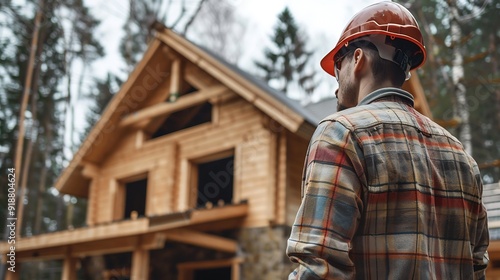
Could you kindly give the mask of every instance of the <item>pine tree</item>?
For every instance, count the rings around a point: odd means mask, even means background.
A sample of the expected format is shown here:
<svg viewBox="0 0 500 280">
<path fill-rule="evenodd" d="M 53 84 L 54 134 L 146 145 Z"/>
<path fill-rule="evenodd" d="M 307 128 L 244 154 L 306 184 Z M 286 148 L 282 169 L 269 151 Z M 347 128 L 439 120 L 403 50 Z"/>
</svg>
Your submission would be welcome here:
<svg viewBox="0 0 500 280">
<path fill-rule="evenodd" d="M 306 36 L 300 32 L 299 27 L 288 8 L 285 8 L 278 16 L 278 21 L 274 29 L 274 33 L 271 38 L 274 46 L 264 49 L 265 59 L 263 62 L 255 61 L 255 65 L 264 73 L 263 77 L 270 85 L 287 94 L 289 93 L 293 83 L 297 83 L 298 87 L 308 94 L 312 94 L 317 85 L 314 80 L 315 72 L 307 70 L 308 63 L 313 52 L 306 49 Z"/>
</svg>

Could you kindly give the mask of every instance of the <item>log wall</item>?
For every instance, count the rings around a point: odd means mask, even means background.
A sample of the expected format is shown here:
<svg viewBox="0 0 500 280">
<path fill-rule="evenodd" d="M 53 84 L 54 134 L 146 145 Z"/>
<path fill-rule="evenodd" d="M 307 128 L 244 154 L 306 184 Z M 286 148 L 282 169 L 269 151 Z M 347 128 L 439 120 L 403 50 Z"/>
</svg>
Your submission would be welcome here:
<svg viewBox="0 0 500 280">
<path fill-rule="evenodd" d="M 244 223 L 245 226 L 265 226 L 276 219 L 277 208 L 276 187 L 279 179 L 286 176 L 278 176 L 278 169 L 280 158 L 283 165 L 284 157 L 280 153 L 286 152 L 281 143 L 287 143 L 280 139 L 279 133 L 266 127 L 266 116 L 246 101 L 235 96 L 216 103 L 213 107 L 217 115 L 213 122 L 200 125 L 154 139 L 148 139 L 147 134 L 141 144 L 137 142 L 139 130 L 131 128 L 109 154 L 106 159 L 100 166 L 100 176 L 92 180 L 90 188 L 90 200 L 88 212 L 88 225 L 112 222 L 123 218 L 123 208 L 124 184 L 137 179 L 148 178 L 146 210 L 146 215 L 160 215 L 187 210 L 194 207 L 197 189 L 193 182 L 193 175 L 196 171 L 196 164 L 219 158 L 230 154 L 234 155 L 234 180 L 233 203 L 248 200 L 250 213 Z M 280 208 L 285 204 L 281 201 Z"/>
</svg>

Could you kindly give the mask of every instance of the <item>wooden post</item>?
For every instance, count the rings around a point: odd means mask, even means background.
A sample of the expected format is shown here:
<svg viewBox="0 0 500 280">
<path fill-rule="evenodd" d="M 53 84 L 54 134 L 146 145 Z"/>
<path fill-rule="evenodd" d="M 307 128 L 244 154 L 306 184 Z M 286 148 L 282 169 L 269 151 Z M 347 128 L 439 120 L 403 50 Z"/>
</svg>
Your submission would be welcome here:
<svg viewBox="0 0 500 280">
<path fill-rule="evenodd" d="M 172 63 L 171 70 L 170 91 L 169 102 L 175 102 L 179 96 L 180 92 L 179 93 L 180 89 L 181 64 L 180 59 L 175 59 Z"/>
<path fill-rule="evenodd" d="M 149 268 L 150 264 L 149 257 L 149 251 L 144 249 L 139 245 L 138 245 L 134 251 L 133 254 L 132 258 L 132 262 L 131 279 L 134 280 L 145 280 L 149 279 Z"/>
<path fill-rule="evenodd" d="M 61 280 L 76 280 L 77 278 L 76 271 L 76 267 L 77 259 L 67 254 L 64 260 L 63 267 L 62 276 Z"/>
<path fill-rule="evenodd" d="M 240 268 L 240 263 L 238 262 L 236 262 L 232 264 L 231 280 L 240 280 L 240 273 L 241 275 Z"/>
<path fill-rule="evenodd" d="M 21 269 L 21 263 L 17 262 L 16 263 L 15 272 L 12 272 L 7 270 L 5 273 L 5 280 L 18 280 L 20 279 Z"/>
</svg>

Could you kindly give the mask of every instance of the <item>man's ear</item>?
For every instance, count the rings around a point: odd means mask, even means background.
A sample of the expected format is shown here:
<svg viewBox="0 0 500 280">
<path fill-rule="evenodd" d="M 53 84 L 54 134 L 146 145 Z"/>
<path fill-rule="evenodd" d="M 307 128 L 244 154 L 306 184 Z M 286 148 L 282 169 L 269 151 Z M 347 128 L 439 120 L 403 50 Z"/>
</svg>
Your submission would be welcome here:
<svg viewBox="0 0 500 280">
<path fill-rule="evenodd" d="M 355 75 L 358 76 L 363 75 L 365 71 L 368 64 L 367 58 L 367 53 L 362 50 L 361 48 L 357 48 L 354 53 L 353 57 L 354 65 L 353 70 Z"/>
</svg>

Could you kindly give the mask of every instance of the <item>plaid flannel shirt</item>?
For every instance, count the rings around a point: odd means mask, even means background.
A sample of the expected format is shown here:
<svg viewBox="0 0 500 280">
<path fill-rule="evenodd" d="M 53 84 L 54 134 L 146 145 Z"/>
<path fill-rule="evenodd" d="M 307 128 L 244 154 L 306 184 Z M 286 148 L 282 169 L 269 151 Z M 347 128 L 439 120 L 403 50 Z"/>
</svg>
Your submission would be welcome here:
<svg viewBox="0 0 500 280">
<path fill-rule="evenodd" d="M 290 279 L 483 279 L 488 261 L 487 248 L 489 240 L 486 211 L 482 202 L 482 183 L 477 165 L 473 159 L 465 152 L 461 143 L 444 129 L 413 109 L 413 97 L 402 89 L 386 88 L 371 93 L 356 107 L 333 114 L 321 121 L 311 140 L 306 157 L 303 184 L 303 198 L 288 242 L 287 253 L 291 260 L 299 264 L 298 268 L 289 275 Z"/>
</svg>

